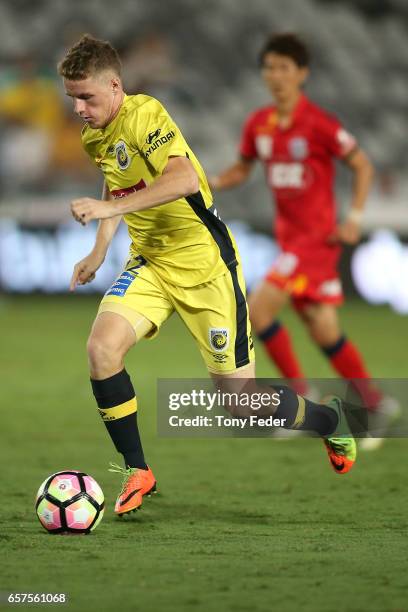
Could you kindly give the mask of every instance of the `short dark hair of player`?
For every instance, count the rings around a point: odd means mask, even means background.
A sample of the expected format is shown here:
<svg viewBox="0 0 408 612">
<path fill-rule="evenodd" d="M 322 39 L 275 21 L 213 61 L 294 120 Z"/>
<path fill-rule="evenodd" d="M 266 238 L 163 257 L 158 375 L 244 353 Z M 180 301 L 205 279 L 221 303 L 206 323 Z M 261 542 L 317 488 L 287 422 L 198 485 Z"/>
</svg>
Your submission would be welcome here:
<svg viewBox="0 0 408 612">
<path fill-rule="evenodd" d="M 306 45 L 296 34 L 290 33 L 279 33 L 271 36 L 264 45 L 259 55 L 259 63 L 260 67 L 264 67 L 265 56 L 269 53 L 275 53 L 284 56 L 289 57 L 301 68 L 309 66 L 310 60 L 310 56 L 309 51 Z"/>
<path fill-rule="evenodd" d="M 82 80 L 106 70 L 112 70 L 116 75 L 121 76 L 121 62 L 118 53 L 108 41 L 97 39 L 88 34 L 84 34 L 79 41 L 70 48 L 64 58 L 58 65 L 58 73 L 63 77 L 69 80 Z"/>
</svg>

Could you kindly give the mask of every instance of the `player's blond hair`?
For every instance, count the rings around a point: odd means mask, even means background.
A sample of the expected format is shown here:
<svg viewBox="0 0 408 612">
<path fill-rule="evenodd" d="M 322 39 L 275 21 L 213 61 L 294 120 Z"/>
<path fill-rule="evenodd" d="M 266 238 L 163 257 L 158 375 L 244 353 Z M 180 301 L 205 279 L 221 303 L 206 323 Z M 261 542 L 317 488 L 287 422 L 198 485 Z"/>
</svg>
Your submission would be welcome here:
<svg viewBox="0 0 408 612">
<path fill-rule="evenodd" d="M 70 80 L 82 80 L 106 70 L 111 70 L 120 77 L 121 71 L 121 62 L 118 53 L 108 41 L 97 39 L 88 34 L 84 34 L 79 41 L 72 46 L 58 65 L 58 73 L 63 77 Z"/>
</svg>

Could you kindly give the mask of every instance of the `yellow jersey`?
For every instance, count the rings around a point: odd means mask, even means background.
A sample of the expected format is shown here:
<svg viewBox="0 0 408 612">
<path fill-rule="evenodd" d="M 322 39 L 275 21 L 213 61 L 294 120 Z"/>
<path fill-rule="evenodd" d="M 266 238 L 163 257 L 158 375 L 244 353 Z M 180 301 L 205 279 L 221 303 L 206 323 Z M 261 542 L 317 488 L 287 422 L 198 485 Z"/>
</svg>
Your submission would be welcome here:
<svg viewBox="0 0 408 612">
<path fill-rule="evenodd" d="M 155 269 L 165 281 L 185 288 L 207 282 L 225 273 L 226 269 L 237 266 L 236 248 L 232 236 L 212 205 L 212 195 L 203 169 L 175 123 L 160 102 L 150 96 L 139 94 L 125 97 L 117 116 L 103 129 L 93 129 L 87 123 L 82 130 L 82 141 L 84 148 L 91 158 L 103 172 L 108 189 L 115 198 L 124 197 L 149 185 L 162 174 L 171 156 L 182 156 L 190 158 L 199 178 L 199 191 L 195 194 L 149 209 L 124 215 L 132 243 L 131 252 L 141 254 L 154 265 Z"/>
</svg>

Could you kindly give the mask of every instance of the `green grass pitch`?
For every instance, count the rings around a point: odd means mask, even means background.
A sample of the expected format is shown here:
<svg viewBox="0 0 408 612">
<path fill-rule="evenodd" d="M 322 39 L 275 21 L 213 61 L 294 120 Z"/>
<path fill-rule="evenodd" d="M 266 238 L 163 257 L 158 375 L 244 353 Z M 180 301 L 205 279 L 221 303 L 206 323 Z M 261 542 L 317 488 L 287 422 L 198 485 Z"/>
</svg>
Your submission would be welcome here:
<svg viewBox="0 0 408 612">
<path fill-rule="evenodd" d="M 118 461 L 94 407 L 89 386 L 85 349 L 86 338 L 97 304 L 97 297 L 3 297 L 0 302 L 1 336 L 1 433 L 0 592 L 67 592 L 70 603 L 63 609 L 108 611 L 155 610 L 162 612 L 287 611 L 407 611 L 407 440 L 389 440 L 379 452 L 360 456 L 352 474 L 338 477 L 330 467 L 319 439 L 295 439 L 284 443 L 268 439 L 172 439 L 156 438 L 156 377 L 205 377 L 205 371 L 198 350 L 175 315 L 162 329 L 159 339 L 136 346 L 126 362 L 139 397 L 139 416 L 147 458 L 158 478 L 160 494 L 145 501 L 142 511 L 123 521 L 116 520 L 111 509 L 121 481 L 107 470 L 108 461 Z M 38 486 L 47 475 L 61 469 L 81 469 L 93 475 L 104 489 L 107 506 L 103 521 L 94 534 L 86 537 L 50 536 L 39 526 L 32 503 Z M 351 301 L 341 312 L 345 330 L 362 347 L 374 377 L 406 377 L 406 320 L 385 309 Z M 330 377 L 331 371 L 320 354 L 308 341 L 294 314 L 286 311 L 284 319 L 292 331 L 308 376 Z M 258 376 L 270 376 L 272 371 L 258 346 Z"/>
</svg>

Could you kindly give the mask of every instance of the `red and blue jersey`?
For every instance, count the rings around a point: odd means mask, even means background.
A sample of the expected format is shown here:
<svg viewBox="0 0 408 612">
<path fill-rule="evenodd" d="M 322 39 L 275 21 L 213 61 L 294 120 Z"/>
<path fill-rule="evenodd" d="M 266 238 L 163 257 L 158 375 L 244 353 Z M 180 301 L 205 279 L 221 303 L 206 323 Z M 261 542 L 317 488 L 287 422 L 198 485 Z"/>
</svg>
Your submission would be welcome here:
<svg viewBox="0 0 408 612">
<path fill-rule="evenodd" d="M 336 205 L 334 189 L 335 170 L 334 165 L 335 158 L 344 158 L 357 146 L 353 136 L 346 131 L 338 120 L 310 101 L 305 95 L 301 96 L 293 113 L 289 127 L 284 128 L 279 125 L 277 111 L 274 106 L 263 107 L 250 115 L 244 125 L 239 152 L 245 159 L 258 159 L 264 164 L 267 183 L 271 190 L 276 204 L 275 235 L 282 249 L 297 253 L 302 255 L 312 247 L 318 250 L 325 249 L 328 237 L 334 232 L 336 221 Z"/>
</svg>

